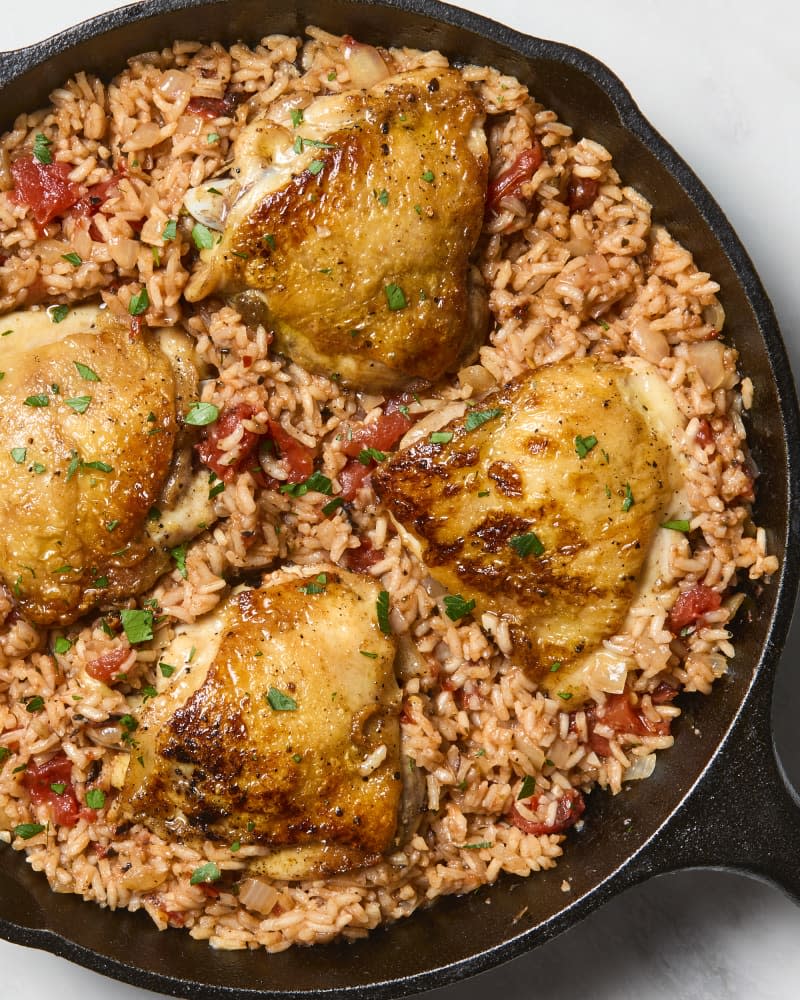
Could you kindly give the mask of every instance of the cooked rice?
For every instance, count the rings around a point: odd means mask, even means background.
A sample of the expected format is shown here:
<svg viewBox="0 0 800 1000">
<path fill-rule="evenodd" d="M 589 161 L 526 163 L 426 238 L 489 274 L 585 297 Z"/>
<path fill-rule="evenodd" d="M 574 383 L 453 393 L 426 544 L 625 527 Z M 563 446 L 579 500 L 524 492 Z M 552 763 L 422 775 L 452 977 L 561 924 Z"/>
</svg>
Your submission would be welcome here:
<svg viewBox="0 0 800 1000">
<path fill-rule="evenodd" d="M 68 631 L 74 645 L 64 655 L 51 654 L 53 635 L 18 618 L 8 594 L 0 594 L 0 744 L 8 749 L 0 784 L 0 835 L 60 892 L 73 892 L 110 908 L 146 909 L 158 927 L 181 926 L 218 948 L 263 947 L 271 951 L 365 933 L 445 894 L 467 892 L 507 872 L 520 876 L 555 866 L 564 836 L 526 834 L 505 819 L 525 775 L 535 775 L 540 821 L 552 824 L 565 789 L 620 791 L 631 764 L 673 744 L 672 736 L 632 736 L 599 727 L 611 750 L 602 758 L 589 746 L 586 714 L 547 696 L 512 662 L 508 624 L 493 614 L 468 624 L 449 621 L 423 567 L 403 545 L 366 484 L 351 516 L 323 517 L 319 493 L 296 498 L 260 486 L 246 470 L 216 499 L 218 522 L 188 548 L 186 580 L 175 569 L 144 597 L 157 600 L 164 618 L 152 647 L 131 649 L 127 682 L 109 688 L 86 675 L 85 664 L 127 641 L 105 633 L 100 619 Z M 116 749 L 103 727 L 130 711 L 130 697 L 156 681 L 158 653 L 178 622 L 191 622 L 219 604 L 237 572 L 342 559 L 363 537 L 385 555 L 371 570 L 391 596 L 392 627 L 415 641 L 421 657 L 403 679 L 403 760 L 425 779 L 429 808 L 419 832 L 385 861 L 368 869 L 235 895 L 226 877 L 213 889 L 188 882 L 197 865 L 214 860 L 223 872 L 241 872 L 260 848 L 204 844 L 201 850 L 161 839 L 141 826 L 116 831 L 101 811 L 69 828 L 50 825 L 26 842 L 10 833 L 19 823 L 48 822 L 48 807 L 33 805 L 21 780 L 23 766 L 64 748 L 80 802 L 90 784 L 113 796 Z M 679 714 L 674 704 L 655 705 L 649 696 L 663 680 L 707 694 L 734 654 L 726 627 L 740 600 L 732 595 L 692 633 L 676 639 L 664 622 L 679 589 L 702 582 L 721 591 L 735 586 L 737 576 L 768 577 L 778 566 L 750 519 L 751 482 L 741 412 L 753 404 L 753 383 L 736 375 L 736 351 L 724 351 L 725 384 L 712 391 L 704 381 L 691 346 L 717 337 L 721 321 L 717 285 L 651 217 L 650 203 L 620 180 L 607 149 L 588 139 L 579 139 L 517 81 L 486 67 L 461 69 L 485 104 L 493 176 L 507 167 L 537 137 L 548 156 L 529 183 L 488 222 L 478 261 L 489 289 L 495 328 L 479 362 L 499 382 L 545 364 L 590 353 L 605 359 L 636 353 L 659 367 L 688 423 L 684 438 L 693 535 L 675 534 L 670 553 L 670 589 L 636 611 L 632 628 L 607 643 L 636 663 L 628 681 L 653 722 Z M 220 371 L 203 396 L 221 408 L 248 402 L 256 413 L 246 428 L 262 432 L 270 418 L 306 445 L 319 445 L 323 472 L 335 482 L 346 460 L 336 429 L 378 413 L 384 398 L 359 395 L 270 355 L 270 338 L 262 328 L 253 332 L 229 306 L 186 309 L 181 298 L 193 259 L 189 229 L 180 223 L 175 240 L 163 241 L 164 225 L 179 215 L 185 191 L 223 170 L 232 140 L 254 115 L 345 88 L 349 80 L 339 38 L 311 28 L 309 41 L 270 35 L 254 48 L 184 42 L 136 57 L 109 85 L 83 72 L 53 92 L 51 107 L 19 117 L 2 140 L 2 162 L 41 131 L 50 137 L 55 160 L 71 165 L 71 179 L 91 186 L 111 179 L 118 164 L 126 165 L 117 193 L 88 225 L 69 216 L 42 235 L 24 207 L 9 197 L 8 170 L 0 170 L 0 311 L 100 295 L 110 310 L 126 318 L 130 296 L 147 287 L 151 325 L 181 324 L 196 337 L 199 356 Z M 473 392 L 474 378 L 451 379 L 410 408 L 442 426 Z M 190 97 L 222 98 L 228 90 L 246 97 L 229 116 L 210 123 L 185 111 Z M 569 175 L 597 180 L 601 189 L 590 211 L 570 214 L 563 196 Z M 392 49 L 384 54 L 396 69 L 448 65 L 438 52 Z M 279 460 L 268 470 L 275 481 L 287 478 L 286 467 Z M 234 460 L 240 432 L 222 442 Z M 26 701 L 41 695 L 43 711 L 28 712 Z M 66 249 L 80 254 L 78 268 L 61 258 Z"/>
</svg>

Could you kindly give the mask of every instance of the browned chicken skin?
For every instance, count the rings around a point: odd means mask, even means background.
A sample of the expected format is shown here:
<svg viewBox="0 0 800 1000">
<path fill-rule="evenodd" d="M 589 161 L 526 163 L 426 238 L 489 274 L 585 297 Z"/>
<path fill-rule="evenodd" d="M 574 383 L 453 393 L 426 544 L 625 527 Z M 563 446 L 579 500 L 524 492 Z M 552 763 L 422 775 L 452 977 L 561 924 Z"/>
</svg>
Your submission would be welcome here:
<svg viewBox="0 0 800 1000">
<path fill-rule="evenodd" d="M 186 673 L 176 673 L 165 690 L 144 707 L 137 735 L 140 744 L 130 763 L 118 815 L 185 838 L 270 846 L 276 850 L 256 866 L 270 875 L 289 878 L 343 870 L 375 862 L 393 843 L 402 788 L 399 725 L 399 692 L 393 671 L 395 642 L 380 631 L 376 617 L 377 584 L 367 577 L 331 567 L 313 567 L 301 577 L 281 575 L 258 588 L 234 595 L 216 616 L 187 629 L 162 657 L 180 665 L 190 642 L 198 651 Z"/>
<path fill-rule="evenodd" d="M 641 398 L 643 380 L 624 366 L 585 359 L 542 368 L 487 396 L 472 413 L 448 426 L 453 439 L 445 443 L 419 442 L 374 471 L 373 486 L 411 544 L 420 553 L 432 576 L 454 593 L 476 602 L 476 615 L 490 610 L 509 619 L 515 658 L 547 684 L 553 663 L 565 668 L 620 627 L 631 602 L 648 548 L 676 485 L 669 442 L 652 423 L 647 400 Z"/>
<path fill-rule="evenodd" d="M 487 328 L 486 296 L 474 282 L 469 262 L 483 223 L 488 160 L 479 102 L 457 72 L 447 69 L 421 69 L 391 77 L 369 90 L 319 98 L 305 112 L 304 122 L 294 130 L 264 119 L 254 122 L 239 139 L 234 156 L 234 184 L 224 192 L 230 204 L 221 241 L 205 254 L 187 289 L 187 298 L 194 301 L 214 292 L 246 294 L 236 301 L 243 310 L 274 330 L 276 348 L 312 371 L 335 375 L 360 388 L 387 389 L 414 377 L 434 379 L 457 366 L 476 349 Z"/>
<path fill-rule="evenodd" d="M 169 553 L 148 530 L 148 514 L 169 484 L 180 436 L 178 412 L 197 391 L 197 374 L 185 348 L 176 365 L 163 351 L 156 336 L 146 332 L 133 338 L 127 325 L 119 325 L 95 308 L 83 308 L 55 327 L 44 313 L 5 318 L 15 331 L 3 360 L 4 377 L 0 383 L 0 471 L 5 486 L 0 497 L 0 572 L 26 618 L 38 624 L 69 624 L 92 607 L 126 599 L 148 588 L 170 563 Z M 29 325 L 38 314 L 45 329 Z M 178 493 L 180 484 L 172 484 L 171 493 Z M 176 341 L 189 339 L 168 333 Z"/>
</svg>

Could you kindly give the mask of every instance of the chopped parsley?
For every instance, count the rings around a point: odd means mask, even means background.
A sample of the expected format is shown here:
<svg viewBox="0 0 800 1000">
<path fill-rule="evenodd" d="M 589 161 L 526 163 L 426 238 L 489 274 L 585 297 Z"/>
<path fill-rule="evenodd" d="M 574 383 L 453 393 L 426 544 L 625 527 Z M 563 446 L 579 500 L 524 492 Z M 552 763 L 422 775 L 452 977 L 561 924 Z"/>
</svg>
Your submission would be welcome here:
<svg viewBox="0 0 800 1000">
<path fill-rule="evenodd" d="M 206 426 L 216 421 L 219 416 L 219 408 L 215 405 L 211 403 L 197 401 L 190 404 L 189 410 L 184 417 L 184 423 L 194 426 Z"/>
<path fill-rule="evenodd" d="M 385 453 L 373 447 L 362 449 L 357 458 L 362 465 L 369 466 L 373 460 L 377 463 L 383 462 L 387 457 Z"/>
<path fill-rule="evenodd" d="M 625 487 L 625 494 L 622 505 L 623 512 L 628 512 L 635 502 L 631 489 L 630 484 L 626 482 Z"/>
<path fill-rule="evenodd" d="M 92 397 L 88 395 L 82 395 L 84 396 L 75 397 L 65 400 L 65 404 L 78 413 L 81 414 L 85 413 L 89 406 L 92 400 Z"/>
<path fill-rule="evenodd" d="M 536 783 L 535 778 L 531 775 L 525 775 L 519 792 L 517 796 L 517 800 L 529 798 L 535 790 Z"/>
<path fill-rule="evenodd" d="M 177 235 L 177 219 L 170 219 L 166 224 L 162 232 L 162 239 L 166 242 L 175 240 Z"/>
<path fill-rule="evenodd" d="M 114 531 L 119 526 L 120 522 L 118 519 L 107 522 L 105 526 L 107 531 L 110 533 Z"/>
<path fill-rule="evenodd" d="M 48 311 L 51 321 L 56 324 L 60 323 L 66 318 L 70 311 L 70 307 L 64 304 L 51 307 Z"/>
<path fill-rule="evenodd" d="M 280 492 L 295 497 L 301 497 L 305 495 L 309 492 L 316 492 L 326 495 L 331 495 L 332 491 L 332 481 L 320 472 L 316 471 L 303 482 L 292 484 L 285 484 L 280 487 Z"/>
<path fill-rule="evenodd" d="M 187 580 L 188 574 L 186 563 L 186 544 L 182 544 L 170 550 L 170 555 L 175 562 L 177 568 L 182 578 Z"/>
<path fill-rule="evenodd" d="M 378 658 L 379 653 L 364 650 L 360 650 L 360 655 L 373 660 Z"/>
<path fill-rule="evenodd" d="M 477 493 L 478 498 L 484 498 L 490 495 L 490 491 L 488 490 L 482 490 Z"/>
<path fill-rule="evenodd" d="M 311 161 L 308 167 L 308 171 L 313 175 L 316 175 L 320 173 L 324 166 L 324 161 L 317 159 Z"/>
<path fill-rule="evenodd" d="M 660 525 L 662 526 L 660 527 L 683 533 L 689 532 L 691 526 L 689 520 L 681 519 L 672 519 L 674 520 L 669 520 Z"/>
<path fill-rule="evenodd" d="M 158 666 L 161 673 L 163 677 L 168 678 L 172 676 L 176 669 L 176 667 L 172 665 L 168 664 L 164 662 L 159 662 Z"/>
<path fill-rule="evenodd" d="M 483 849 L 490 848 L 494 845 L 488 841 L 482 841 L 476 843 L 470 844 L 466 844 L 460 845 L 460 849 L 473 850 L 478 850 Z"/>
<path fill-rule="evenodd" d="M 233 853 L 238 852 L 241 848 L 241 842 L 238 840 L 236 840 L 231 843 L 229 850 Z"/>
<path fill-rule="evenodd" d="M 0 746 L 0 765 L 2 765 L 5 760 L 11 755 L 11 751 L 6 746 Z"/>
<path fill-rule="evenodd" d="M 160 267 L 161 263 L 160 253 L 159 248 L 155 246 L 151 246 L 151 251 L 153 262 L 154 267 L 156 268 Z"/>
<path fill-rule="evenodd" d="M 128 640 L 131 645 L 139 644 L 153 640 L 153 614 L 152 610 L 130 609 L 123 609 L 120 614 L 123 630 Z"/>
<path fill-rule="evenodd" d="M 104 575 L 96 578 L 93 582 L 94 586 L 99 589 L 106 589 L 109 585 L 109 578 Z"/>
<path fill-rule="evenodd" d="M 430 170 L 426 169 L 421 176 L 424 181 L 428 183 L 433 183 L 435 179 L 434 173 Z"/>
<path fill-rule="evenodd" d="M 500 416 L 504 411 L 500 408 L 494 408 L 484 411 L 471 410 L 467 415 L 465 422 L 465 427 L 467 431 L 473 431 L 487 422 Z"/>
<path fill-rule="evenodd" d="M 14 835 L 24 840 L 28 840 L 32 838 L 45 830 L 45 825 L 37 823 L 22 823 L 13 828 Z"/>
<path fill-rule="evenodd" d="M 579 434 L 574 440 L 576 452 L 581 459 L 585 458 L 588 453 L 597 445 L 598 439 L 593 435 L 582 437 Z"/>
<path fill-rule="evenodd" d="M 297 136 L 294 141 L 293 148 L 295 153 L 301 153 L 305 147 L 309 146 L 313 148 L 327 149 L 331 149 L 335 148 L 333 144 L 327 143 L 323 141 Z"/>
<path fill-rule="evenodd" d="M 212 861 L 200 866 L 193 871 L 190 878 L 190 885 L 206 884 L 218 881 L 221 877 L 221 872 L 217 864 Z"/>
<path fill-rule="evenodd" d="M 100 382 L 101 380 L 94 370 L 82 363 L 75 361 L 74 364 L 79 374 L 84 380 L 92 382 Z"/>
<path fill-rule="evenodd" d="M 98 788 L 93 788 L 86 791 L 85 801 L 87 806 L 91 809 L 98 810 L 103 808 L 105 804 L 106 798 L 105 792 Z"/>
<path fill-rule="evenodd" d="M 13 461 L 18 464 L 24 463 L 26 456 L 26 448 L 22 447 L 16 447 L 10 450 L 10 454 Z"/>
<path fill-rule="evenodd" d="M 407 307 L 407 299 L 402 289 L 396 283 L 390 283 L 385 286 L 385 293 L 389 309 L 392 311 L 398 311 Z"/>
<path fill-rule="evenodd" d="M 156 697 L 157 693 L 157 689 L 152 685 L 148 684 L 141 688 L 141 693 L 143 696 L 143 703 L 145 703 L 152 698 Z"/>
<path fill-rule="evenodd" d="M 82 258 L 75 252 L 69 252 L 61 255 L 64 260 L 69 263 L 76 267 L 82 265 Z"/>
<path fill-rule="evenodd" d="M 81 466 L 84 468 L 105 473 L 109 473 L 113 472 L 113 467 L 107 463 L 100 461 L 93 461 L 89 462 L 81 462 Z"/>
<path fill-rule="evenodd" d="M 262 238 L 263 242 L 265 242 L 273 251 L 276 247 L 276 241 L 274 235 L 270 234 L 265 234 Z"/>
<path fill-rule="evenodd" d="M 573 696 L 573 692 L 566 692 L 562 691 L 557 693 L 559 698 L 565 701 L 571 700 Z"/>
<path fill-rule="evenodd" d="M 24 401 L 24 405 L 36 408 L 47 407 L 49 404 L 49 399 L 47 395 L 43 393 L 39 393 L 27 397 Z"/>
<path fill-rule="evenodd" d="M 524 558 L 532 554 L 538 557 L 544 553 L 545 549 L 544 545 L 533 531 L 524 534 L 514 536 L 509 539 L 509 546 L 519 557 Z"/>
<path fill-rule="evenodd" d="M 374 191 L 374 195 L 377 201 L 384 207 L 388 206 L 389 199 L 389 195 L 387 189 L 383 189 L 379 191 L 377 189 Z"/>
<path fill-rule="evenodd" d="M 296 128 L 303 123 L 304 119 L 304 113 L 302 109 L 290 109 L 290 115 L 293 127 Z"/>
<path fill-rule="evenodd" d="M 215 132 L 207 134 L 207 144 L 215 144 L 219 142 L 220 138 L 219 134 Z"/>
<path fill-rule="evenodd" d="M 432 432 L 429 437 L 430 443 L 439 444 L 449 443 L 454 438 L 454 432 L 449 432 L 440 431 L 438 432 Z"/>
<path fill-rule="evenodd" d="M 62 782 L 56 782 L 50 784 L 50 790 L 54 792 L 57 795 L 62 795 L 66 789 L 66 783 Z"/>
<path fill-rule="evenodd" d="M 51 164 L 53 160 L 50 148 L 52 142 L 42 133 L 37 133 L 34 138 L 33 151 L 34 157 L 40 162 L 44 164 Z"/>
<path fill-rule="evenodd" d="M 389 593 L 385 590 L 381 590 L 376 601 L 376 612 L 378 624 L 381 631 L 386 635 L 392 634 L 391 624 L 389 618 Z"/>
<path fill-rule="evenodd" d="M 56 654 L 63 655 L 67 653 L 72 647 L 72 642 L 64 636 L 59 636 L 55 639 L 54 648 Z"/>
<path fill-rule="evenodd" d="M 31 714 L 39 713 L 44 707 L 44 700 L 42 696 L 36 695 L 29 699 L 26 704 L 26 711 Z"/>
<path fill-rule="evenodd" d="M 294 698 L 276 688 L 271 686 L 267 693 L 266 698 L 271 708 L 275 711 L 296 711 L 298 707 L 297 703 Z"/>
<path fill-rule="evenodd" d="M 554 673 L 560 669 L 562 665 L 562 661 L 553 661 L 549 669 L 549 672 Z"/>
<path fill-rule="evenodd" d="M 139 292 L 132 296 L 129 302 L 128 311 L 131 316 L 138 316 L 144 313 L 150 306 L 149 296 L 146 288 L 142 288 Z"/>
<path fill-rule="evenodd" d="M 199 222 L 194 225 L 191 233 L 194 244 L 198 250 L 211 249 L 214 244 L 214 239 L 212 234 L 206 226 Z"/>
<path fill-rule="evenodd" d="M 603 329 L 604 331 L 608 331 L 610 328 L 609 324 L 606 321 L 602 320 L 598 320 L 599 324 Z"/>
<path fill-rule="evenodd" d="M 471 613 L 474 609 L 476 605 L 474 600 L 467 601 L 460 595 L 446 595 L 443 600 L 446 615 L 453 621 L 457 621 Z"/>
<path fill-rule="evenodd" d="M 323 515 L 329 517 L 335 513 L 340 508 L 344 505 L 344 501 L 342 497 L 336 497 L 323 506 L 322 511 Z"/>
<path fill-rule="evenodd" d="M 326 573 L 319 573 L 315 579 L 297 588 L 302 593 L 308 595 L 315 595 L 324 593 L 328 581 Z"/>
</svg>

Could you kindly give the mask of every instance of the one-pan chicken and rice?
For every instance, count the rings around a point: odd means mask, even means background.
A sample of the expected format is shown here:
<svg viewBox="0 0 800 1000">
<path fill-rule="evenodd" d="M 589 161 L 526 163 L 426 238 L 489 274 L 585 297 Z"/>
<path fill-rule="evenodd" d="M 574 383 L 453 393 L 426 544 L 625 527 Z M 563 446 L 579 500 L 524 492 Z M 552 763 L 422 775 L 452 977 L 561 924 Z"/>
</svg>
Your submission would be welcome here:
<svg viewBox="0 0 800 1000">
<path fill-rule="evenodd" d="M 714 282 L 651 216 L 651 205 L 620 179 L 605 148 L 573 133 L 514 80 L 489 67 L 451 66 L 440 53 L 373 47 L 310 28 L 308 41 L 272 35 L 253 48 L 184 42 L 137 57 L 108 85 L 83 72 L 53 92 L 50 107 L 19 117 L 0 147 L 0 578 L 0 836 L 54 887 L 111 908 L 145 909 L 160 928 L 180 927 L 220 948 L 283 948 L 365 933 L 443 895 L 555 866 L 569 828 L 582 828 L 587 792 L 648 777 L 671 736 L 680 691 L 708 692 L 735 654 L 726 627 L 741 603 L 740 580 L 766 578 L 778 568 L 750 514 L 756 472 L 746 449 L 743 415 L 753 404 L 752 382 L 738 373 Z"/>
</svg>

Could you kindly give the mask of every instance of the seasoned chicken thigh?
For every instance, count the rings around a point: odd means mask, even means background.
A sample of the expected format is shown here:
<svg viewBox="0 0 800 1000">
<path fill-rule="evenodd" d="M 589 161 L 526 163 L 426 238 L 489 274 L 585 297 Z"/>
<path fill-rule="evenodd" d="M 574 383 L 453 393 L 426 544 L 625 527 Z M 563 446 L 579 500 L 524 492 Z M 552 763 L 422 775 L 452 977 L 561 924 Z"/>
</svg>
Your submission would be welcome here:
<svg viewBox="0 0 800 1000">
<path fill-rule="evenodd" d="M 198 374 L 193 360 L 191 339 L 176 331 L 131 336 L 128 326 L 119 324 L 95 307 L 76 309 L 56 325 L 45 312 L 17 313 L 3 319 L 10 332 L 4 344 L 0 385 L 0 472 L 5 486 L 0 496 L 0 573 L 27 619 L 40 624 L 68 624 L 92 607 L 128 598 L 148 588 L 169 564 L 168 548 L 197 530 L 197 515 L 160 529 L 147 515 L 156 503 L 177 509 L 191 473 L 191 447 L 179 425 L 178 415 L 198 393 Z M 206 503 L 201 516 L 210 521 L 213 516 Z"/>
<path fill-rule="evenodd" d="M 158 696 L 149 701 L 140 715 L 137 752 L 132 756 L 116 817 L 141 822 L 160 834 L 268 846 L 274 850 L 253 865 L 259 871 L 280 878 L 299 878 L 314 874 L 341 871 L 375 862 L 393 844 L 402 789 L 399 726 L 399 692 L 393 671 L 396 643 L 379 629 L 376 613 L 379 585 L 363 575 L 317 566 L 294 575 L 281 573 L 255 590 L 245 590 L 231 597 L 218 613 L 192 626 L 184 626 L 162 658 L 177 669 Z"/>
<path fill-rule="evenodd" d="M 557 685 L 581 657 L 619 629 L 631 604 L 649 547 L 682 481 L 671 445 L 671 431 L 678 416 L 668 388 L 656 371 L 645 364 L 636 369 L 588 358 L 542 368 L 489 395 L 464 418 L 445 428 L 443 443 L 419 442 L 373 472 L 373 485 L 405 537 L 417 551 L 436 580 L 477 607 L 477 613 L 491 611 L 509 620 L 515 658 L 547 686 Z"/>
<path fill-rule="evenodd" d="M 235 296 L 239 308 L 274 331 L 276 348 L 312 371 L 336 375 L 359 388 L 387 389 L 414 377 L 435 379 L 473 353 L 487 329 L 486 298 L 468 263 L 482 227 L 489 159 L 479 102 L 456 70 L 420 69 L 390 77 L 367 91 L 357 90 L 313 100 L 294 129 L 264 118 L 253 122 L 236 141 L 232 178 L 214 181 L 188 194 L 185 205 L 200 221 L 223 231 L 219 242 L 202 252 L 202 261 L 187 285 L 186 296 L 192 302 L 216 292 Z"/>
</svg>

